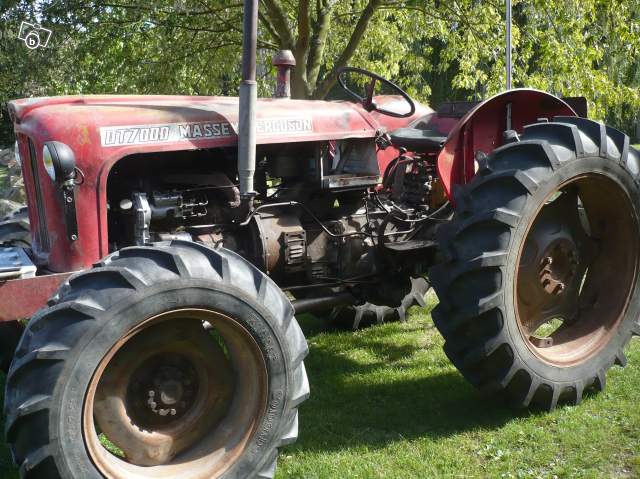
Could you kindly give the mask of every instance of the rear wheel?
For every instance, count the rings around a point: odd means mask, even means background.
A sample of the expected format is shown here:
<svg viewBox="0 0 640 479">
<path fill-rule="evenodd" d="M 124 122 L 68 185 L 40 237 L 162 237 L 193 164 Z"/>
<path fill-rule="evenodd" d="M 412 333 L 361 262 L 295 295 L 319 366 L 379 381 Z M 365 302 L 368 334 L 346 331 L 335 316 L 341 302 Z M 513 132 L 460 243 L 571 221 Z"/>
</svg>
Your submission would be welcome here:
<svg viewBox="0 0 640 479">
<path fill-rule="evenodd" d="M 302 360 L 308 348 L 288 300 L 274 283 L 240 257 L 226 250 L 215 250 L 192 243 L 175 241 L 164 246 L 127 248 L 106 258 L 97 268 L 71 277 L 46 310 L 41 311 L 27 327 L 8 376 L 5 405 L 7 438 L 23 477 L 136 479 L 180 477 L 186 479 L 273 477 L 278 447 L 294 442 L 298 431 L 298 406 L 310 393 Z"/>
<path fill-rule="evenodd" d="M 27 206 L 23 207 L 12 212 L 0 221 L 0 244 L 9 244 L 21 247 L 29 248 L 31 245 L 31 239 Z M 7 372 L 22 332 L 23 328 L 18 322 L 12 321 L 13 322 L 0 323 L 0 370 Z"/>
<path fill-rule="evenodd" d="M 471 182 L 455 192 L 457 211 L 451 223 L 442 229 L 439 239 L 446 261 L 433 268 L 430 277 L 441 302 L 433 313 L 434 322 L 446 339 L 445 352 L 467 379 L 481 389 L 501 392 L 520 407 L 535 404 L 551 409 L 559 402 L 579 403 L 587 388 L 604 389 L 606 372 L 614 363 L 625 365 L 624 348 L 633 333 L 639 333 L 640 289 L 638 285 L 640 196 L 639 188 L 640 154 L 629 146 L 629 138 L 616 130 L 582 118 L 559 118 L 556 122 L 527 126 L 520 141 L 495 150 Z"/>
<path fill-rule="evenodd" d="M 331 317 L 334 322 L 345 329 L 357 330 L 361 328 L 386 322 L 405 321 L 408 310 L 413 306 L 426 307 L 425 298 L 430 288 L 429 282 L 423 277 L 416 277 L 398 281 L 402 284 L 389 285 L 385 283 L 380 287 L 385 289 L 384 297 L 380 297 L 378 301 L 372 299 L 360 305 L 337 307 L 332 310 Z"/>
</svg>

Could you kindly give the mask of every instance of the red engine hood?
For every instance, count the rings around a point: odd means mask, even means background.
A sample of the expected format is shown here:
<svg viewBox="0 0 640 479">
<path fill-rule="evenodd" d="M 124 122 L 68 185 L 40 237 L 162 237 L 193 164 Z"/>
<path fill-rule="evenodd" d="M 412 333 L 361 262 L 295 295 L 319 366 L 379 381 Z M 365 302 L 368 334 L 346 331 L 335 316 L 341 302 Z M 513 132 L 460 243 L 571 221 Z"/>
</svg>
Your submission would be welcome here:
<svg viewBox="0 0 640 479">
<path fill-rule="evenodd" d="M 28 135 L 33 142 L 34 160 L 26 163 L 24 170 L 31 221 L 35 232 L 46 229 L 50 238 L 50 250 L 36 253 L 50 270 L 62 272 L 85 268 L 108 253 L 107 199 L 106 194 L 109 171 L 118 160 L 128 155 L 233 146 L 237 144 L 238 99 L 228 97 L 138 96 L 70 96 L 10 101 L 9 108 L 18 135 L 21 158 L 30 158 L 30 151 L 23 135 Z M 257 111 L 258 144 L 264 144 L 374 137 L 378 128 L 390 130 L 403 126 L 432 111 L 419 105 L 415 114 L 411 118 L 398 119 L 367 112 L 356 103 L 273 99 L 260 99 Z M 60 141 L 71 147 L 75 154 L 78 166 L 83 172 L 84 181 L 77 191 L 77 211 L 79 239 L 73 243 L 66 238 L 58 188 L 48 178 L 42 159 L 43 143 L 50 140 Z M 34 205 L 38 204 L 35 187 L 36 179 L 41 191 L 42 204 L 46 205 L 46 214 L 39 216 Z M 397 152 L 391 147 L 378 155 L 387 163 Z M 395 97 L 375 99 L 382 104 L 398 101 Z M 34 178 L 31 168 L 38 174 Z"/>
<path fill-rule="evenodd" d="M 9 108 L 18 131 L 34 134 L 41 139 L 52 139 L 84 146 L 100 147 L 109 150 L 103 157 L 119 157 L 135 152 L 230 146 L 237 143 L 238 97 L 138 96 L 68 96 L 17 100 L 9 103 Z M 257 113 L 257 144 L 374 137 L 377 129 L 384 127 L 389 130 L 406 125 L 412 118 L 399 120 L 367 112 L 355 103 L 340 101 L 316 101 L 277 99 L 259 99 Z M 412 119 L 430 112 L 420 105 Z"/>
</svg>

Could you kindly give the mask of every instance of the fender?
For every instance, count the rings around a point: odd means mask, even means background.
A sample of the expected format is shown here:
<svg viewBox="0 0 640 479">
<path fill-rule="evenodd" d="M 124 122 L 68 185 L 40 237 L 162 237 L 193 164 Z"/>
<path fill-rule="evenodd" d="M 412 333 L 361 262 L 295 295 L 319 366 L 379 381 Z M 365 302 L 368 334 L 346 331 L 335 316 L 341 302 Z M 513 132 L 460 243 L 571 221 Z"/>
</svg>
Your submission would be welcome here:
<svg viewBox="0 0 640 479">
<path fill-rule="evenodd" d="M 516 89 L 501 93 L 481 103 L 467 113 L 451 131 L 437 159 L 437 168 L 447 196 L 451 201 L 453 186 L 460 184 L 465 184 L 475 175 L 476 167 L 475 156 L 481 152 L 487 155 L 503 144 L 503 131 L 514 130 L 521 133 L 525 125 L 537 122 L 539 118 L 551 119 L 556 116 L 577 116 L 576 112 L 564 101 L 554 95 L 534 89 Z"/>
<path fill-rule="evenodd" d="M 48 300 L 53 296 L 63 282 L 71 276 L 72 272 L 49 274 L 28 278 L 8 280 L 0 282 L 0 303 L 2 307 L 0 310 L 0 324 L 3 322 L 21 320 L 30 318 L 41 308 L 46 305 Z"/>
</svg>

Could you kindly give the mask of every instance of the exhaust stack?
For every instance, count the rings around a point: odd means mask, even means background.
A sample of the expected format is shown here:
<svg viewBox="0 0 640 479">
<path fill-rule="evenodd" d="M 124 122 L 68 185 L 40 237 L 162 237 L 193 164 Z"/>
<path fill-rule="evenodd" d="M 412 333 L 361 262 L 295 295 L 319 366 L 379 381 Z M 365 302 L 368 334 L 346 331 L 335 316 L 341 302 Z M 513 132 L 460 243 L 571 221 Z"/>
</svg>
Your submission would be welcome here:
<svg viewBox="0 0 640 479">
<path fill-rule="evenodd" d="M 258 20 L 258 0 L 244 0 L 243 46 L 242 65 L 242 79 L 239 90 L 239 115 L 238 138 L 238 164 L 239 186 L 241 198 L 250 203 L 255 194 L 254 187 L 254 177 L 256 161 L 256 113 L 257 97 L 256 64 Z"/>
<path fill-rule="evenodd" d="M 276 86 L 274 94 L 275 98 L 291 98 L 291 71 L 296 65 L 296 61 L 293 53 L 289 50 L 279 50 L 274 56 L 272 62 L 277 69 L 277 77 Z"/>
</svg>

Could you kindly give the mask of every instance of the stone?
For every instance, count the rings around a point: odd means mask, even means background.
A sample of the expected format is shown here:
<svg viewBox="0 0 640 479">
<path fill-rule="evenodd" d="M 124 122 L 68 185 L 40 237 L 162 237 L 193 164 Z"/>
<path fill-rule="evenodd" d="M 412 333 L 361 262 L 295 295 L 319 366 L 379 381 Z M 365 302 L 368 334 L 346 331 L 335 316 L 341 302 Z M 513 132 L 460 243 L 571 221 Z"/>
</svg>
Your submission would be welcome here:
<svg viewBox="0 0 640 479">
<path fill-rule="evenodd" d="M 22 204 L 11 200 L 5 199 L 0 199 L 0 219 L 3 218 L 13 211 L 18 209 L 23 206 Z"/>
<path fill-rule="evenodd" d="M 13 148 L 8 148 L 6 149 L 0 150 L 0 165 L 7 166 L 11 163 L 16 163 L 15 157 L 14 150 Z"/>
<path fill-rule="evenodd" d="M 2 169 L 0 176 L 6 179 L 0 190 L 0 198 L 6 199 L 18 203 L 26 204 L 26 197 L 24 189 L 24 183 L 20 164 L 15 160 L 14 151 L 12 148 L 0 150 L 0 169 Z"/>
</svg>

